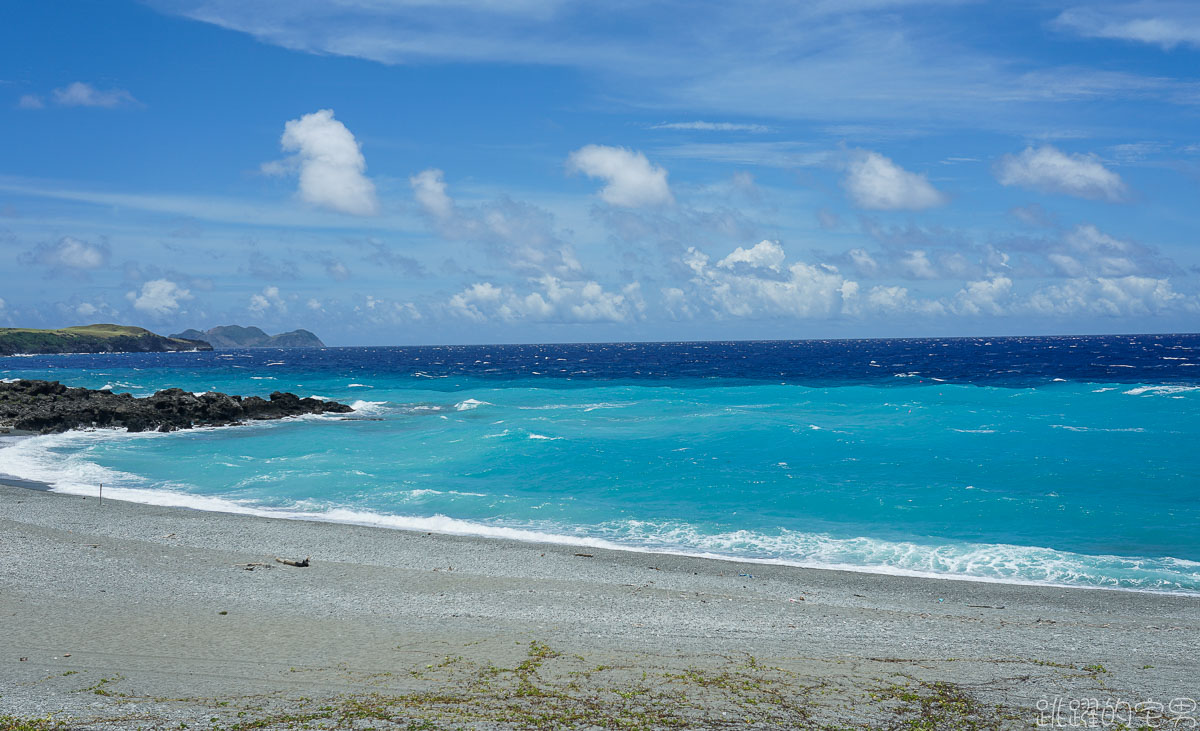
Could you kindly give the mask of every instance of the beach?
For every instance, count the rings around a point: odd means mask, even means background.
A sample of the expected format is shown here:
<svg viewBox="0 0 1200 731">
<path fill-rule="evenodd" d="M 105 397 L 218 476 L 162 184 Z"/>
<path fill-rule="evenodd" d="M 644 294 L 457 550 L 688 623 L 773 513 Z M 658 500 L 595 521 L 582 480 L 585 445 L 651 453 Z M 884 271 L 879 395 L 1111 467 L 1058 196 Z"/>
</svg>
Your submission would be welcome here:
<svg viewBox="0 0 1200 731">
<path fill-rule="evenodd" d="M 1189 596 L 935 579 L 790 567 L 167 508 L 36 490 L 0 484 L 0 717 L 56 719 L 74 728 L 178 727 L 179 722 L 224 728 L 294 724 L 442 728 L 545 727 L 629 722 L 633 726 L 888 727 L 904 719 L 933 719 L 939 729 L 976 719 L 982 728 L 1024 728 L 1070 714 L 1071 701 L 1126 704 L 1153 717 L 1158 702 L 1165 723 L 1196 715 L 1200 600 Z M 275 558 L 312 559 L 309 567 L 281 565 Z"/>
</svg>

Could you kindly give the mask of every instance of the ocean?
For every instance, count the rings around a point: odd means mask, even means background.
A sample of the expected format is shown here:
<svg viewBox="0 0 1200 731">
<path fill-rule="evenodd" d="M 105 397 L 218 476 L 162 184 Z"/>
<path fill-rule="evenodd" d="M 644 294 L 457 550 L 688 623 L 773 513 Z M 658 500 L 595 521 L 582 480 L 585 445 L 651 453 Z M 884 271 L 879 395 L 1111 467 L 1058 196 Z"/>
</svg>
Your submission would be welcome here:
<svg viewBox="0 0 1200 731">
<path fill-rule="evenodd" d="M 0 378 L 42 378 L 142 395 L 167 387 L 263 396 L 277 390 L 351 403 L 357 412 L 162 434 L 99 430 L 0 440 L 0 473 L 47 482 L 57 491 L 110 497 L 165 505 L 611 548 L 733 558 L 789 565 L 965 579 L 1200 594 L 1200 371 L 1200 335 L 329 348 L 201 352 L 0 357 Z"/>
</svg>

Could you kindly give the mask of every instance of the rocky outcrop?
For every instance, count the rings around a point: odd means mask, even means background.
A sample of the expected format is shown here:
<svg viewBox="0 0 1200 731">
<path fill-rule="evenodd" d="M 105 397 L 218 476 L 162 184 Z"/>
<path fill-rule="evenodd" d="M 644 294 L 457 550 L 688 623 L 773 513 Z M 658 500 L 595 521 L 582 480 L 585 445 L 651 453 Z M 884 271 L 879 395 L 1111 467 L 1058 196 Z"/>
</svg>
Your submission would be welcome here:
<svg viewBox="0 0 1200 731">
<path fill-rule="evenodd" d="M 307 414 L 353 412 L 351 407 L 340 403 L 310 398 L 300 398 L 291 393 L 273 392 L 268 399 L 209 392 L 198 395 L 176 388 L 166 389 L 144 398 L 136 398 L 129 394 L 82 388 L 70 388 L 56 381 L 20 380 L 9 383 L 0 383 L 0 425 L 15 430 L 46 434 L 91 427 L 123 427 L 132 432 L 155 430 L 165 432 L 201 426 L 221 426 Z"/>
</svg>

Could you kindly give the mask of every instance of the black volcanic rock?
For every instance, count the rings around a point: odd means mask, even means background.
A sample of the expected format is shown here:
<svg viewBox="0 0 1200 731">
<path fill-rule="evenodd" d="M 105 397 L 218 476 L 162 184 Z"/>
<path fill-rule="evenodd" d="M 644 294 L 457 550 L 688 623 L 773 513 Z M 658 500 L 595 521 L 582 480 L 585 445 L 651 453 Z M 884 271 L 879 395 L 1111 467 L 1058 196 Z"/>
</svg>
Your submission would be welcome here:
<svg viewBox="0 0 1200 731">
<path fill-rule="evenodd" d="M 129 394 L 81 388 L 69 388 L 56 381 L 22 380 L 9 383 L 0 383 L 0 426 L 45 434 L 92 427 L 123 427 L 132 432 L 155 430 L 165 432 L 201 426 L 220 426 L 238 424 L 248 421 L 276 419 L 304 414 L 345 413 L 353 411 L 351 407 L 340 403 L 310 398 L 300 398 L 291 393 L 273 392 L 267 400 L 255 396 L 247 397 L 211 392 L 198 395 L 176 388 L 166 389 L 144 398 L 136 398 Z"/>
<path fill-rule="evenodd" d="M 211 328 L 203 332 L 193 329 L 188 329 L 171 337 L 195 340 L 202 340 L 209 343 L 215 348 L 282 348 L 305 347 L 325 347 L 323 342 L 315 335 L 309 331 L 301 329 L 275 335 L 269 335 L 259 328 L 234 325 L 225 325 Z"/>
</svg>

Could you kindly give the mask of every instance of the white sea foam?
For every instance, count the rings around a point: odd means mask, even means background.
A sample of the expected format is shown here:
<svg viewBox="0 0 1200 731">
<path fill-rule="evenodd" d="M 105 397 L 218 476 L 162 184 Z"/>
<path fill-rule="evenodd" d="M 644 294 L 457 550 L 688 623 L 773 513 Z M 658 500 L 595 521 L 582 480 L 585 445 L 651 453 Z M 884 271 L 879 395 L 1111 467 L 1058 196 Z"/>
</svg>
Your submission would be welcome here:
<svg viewBox="0 0 1200 731">
<path fill-rule="evenodd" d="M 373 388 L 375 387 L 365 384 L 356 383 L 348 384 L 347 388 Z"/>
<path fill-rule="evenodd" d="M 454 408 L 458 411 L 464 411 L 473 410 L 485 405 L 491 405 L 490 403 L 472 398 L 468 398 L 455 404 Z"/>
<path fill-rule="evenodd" d="M 1170 395 L 1200 390 L 1200 386 L 1192 385 L 1157 385 L 1155 386 L 1141 386 L 1123 392 L 1124 394 L 1137 396 L 1146 394 L 1155 395 Z"/>
<path fill-rule="evenodd" d="M 993 434 L 997 431 L 993 429 L 964 429 L 952 428 L 952 432 L 953 431 L 961 433 L 982 434 Z"/>
<path fill-rule="evenodd" d="M 960 580 L 1170 592 L 1195 595 L 1200 584 L 1200 563 L 1183 559 L 1084 555 L 1047 548 L 998 544 L 960 544 L 934 545 L 866 538 L 838 538 L 823 534 L 786 531 L 768 534 L 750 531 L 704 532 L 687 523 L 625 520 L 595 526 L 517 525 L 486 524 L 439 515 L 424 517 L 386 514 L 303 501 L 288 509 L 268 509 L 246 501 L 190 494 L 177 486 L 150 486 L 136 476 L 104 468 L 82 458 L 79 452 L 65 454 L 58 450 L 111 439 L 174 437 L 155 433 L 135 434 L 107 430 L 32 437 L 0 442 L 0 463 L 15 477 L 49 482 L 55 491 L 94 496 L 97 485 L 103 482 L 105 497 L 149 504 L 280 518 L 356 524 L 459 535 L 467 535 L 651 553 L 662 553 L 770 564 L 910 576 L 928 576 Z M 440 494 L 436 490 L 414 489 L 408 494 L 413 497 Z M 459 494 L 487 497 L 478 493 Z"/>
<path fill-rule="evenodd" d="M 357 400 L 350 404 L 351 408 L 357 413 L 364 415 L 372 415 L 380 413 L 386 409 L 387 401 L 373 401 Z"/>
<path fill-rule="evenodd" d="M 1145 428 L 1139 427 L 1109 428 L 1053 424 L 1052 428 L 1062 429 L 1075 432 L 1144 432 Z"/>
<path fill-rule="evenodd" d="M 545 440 L 549 441 L 556 440 L 560 440 L 564 438 L 560 437 L 553 437 L 530 432 L 528 436 L 529 439 L 534 440 Z"/>
</svg>

